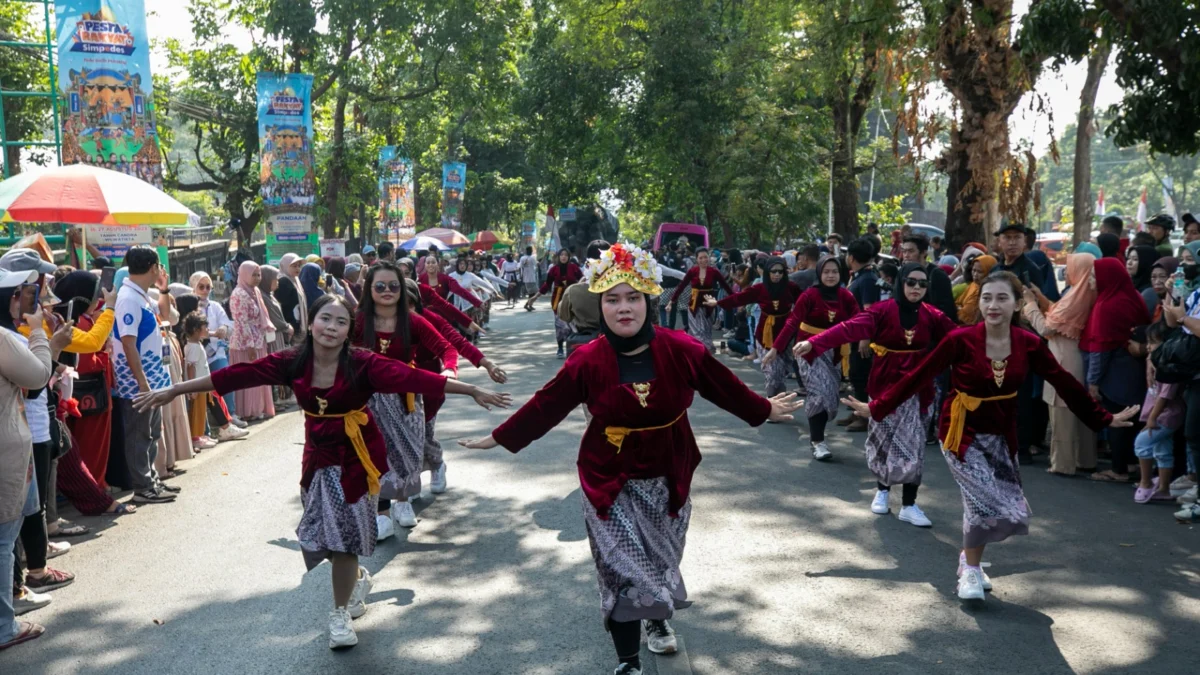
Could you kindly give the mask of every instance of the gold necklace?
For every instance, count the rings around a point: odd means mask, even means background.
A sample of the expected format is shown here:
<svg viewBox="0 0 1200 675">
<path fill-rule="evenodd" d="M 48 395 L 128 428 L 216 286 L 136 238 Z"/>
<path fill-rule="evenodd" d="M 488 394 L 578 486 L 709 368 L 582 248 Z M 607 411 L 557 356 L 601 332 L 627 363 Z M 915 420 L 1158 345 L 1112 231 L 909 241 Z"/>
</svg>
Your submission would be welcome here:
<svg viewBox="0 0 1200 675">
<path fill-rule="evenodd" d="M 911 330 L 904 330 L 904 334 L 907 345 L 911 345 L 915 336 L 915 328 Z"/>
<path fill-rule="evenodd" d="M 318 396 L 313 396 L 317 399 L 319 409 L 318 411 L 318 415 L 324 415 L 328 404 L 327 400 Z"/>
<path fill-rule="evenodd" d="M 998 387 L 1002 387 L 1004 382 L 1007 365 L 1007 360 L 991 360 L 991 366 L 993 374 L 993 378 L 997 386 Z"/>
<path fill-rule="evenodd" d="M 649 395 L 651 386 L 649 382 L 644 383 L 633 383 L 633 388 L 641 406 L 644 408 L 648 407 L 647 399 Z"/>
</svg>

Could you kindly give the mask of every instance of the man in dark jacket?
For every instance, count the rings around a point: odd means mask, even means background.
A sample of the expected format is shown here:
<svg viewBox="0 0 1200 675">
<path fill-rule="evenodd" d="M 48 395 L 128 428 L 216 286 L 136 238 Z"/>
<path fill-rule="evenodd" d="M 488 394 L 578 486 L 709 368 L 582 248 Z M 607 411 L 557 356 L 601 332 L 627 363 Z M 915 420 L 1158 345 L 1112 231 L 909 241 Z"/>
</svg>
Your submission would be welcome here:
<svg viewBox="0 0 1200 675">
<path fill-rule="evenodd" d="M 927 262 L 927 254 L 930 246 L 929 241 L 924 235 L 916 234 L 911 234 L 902 240 L 900 251 L 903 263 L 921 264 L 925 269 L 929 277 L 930 283 L 926 302 L 939 310 L 957 323 L 957 310 L 954 300 L 951 281 L 948 274 L 935 264 Z"/>
<path fill-rule="evenodd" d="M 1008 271 L 1013 273 L 1025 286 L 1031 286 L 1041 289 L 1044 285 L 1045 280 L 1042 271 L 1025 255 L 1026 249 L 1026 228 L 1023 224 L 1013 223 L 1006 223 L 994 235 L 999 242 L 1001 257 L 995 270 Z"/>
</svg>

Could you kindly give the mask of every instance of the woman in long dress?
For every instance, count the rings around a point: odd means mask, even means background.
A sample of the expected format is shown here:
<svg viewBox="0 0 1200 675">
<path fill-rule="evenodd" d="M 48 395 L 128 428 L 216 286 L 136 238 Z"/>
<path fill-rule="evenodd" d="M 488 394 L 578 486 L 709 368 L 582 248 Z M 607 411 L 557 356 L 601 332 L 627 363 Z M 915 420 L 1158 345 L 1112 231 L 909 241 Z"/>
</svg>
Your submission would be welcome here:
<svg viewBox="0 0 1200 675">
<path fill-rule="evenodd" d="M 1028 533 L 1031 511 L 1022 490 L 1017 460 L 1017 394 L 1025 379 L 1038 374 L 1059 392 L 1069 408 L 1092 429 L 1130 426 L 1138 405 L 1113 414 L 1105 410 L 1072 375 L 1059 366 L 1043 338 L 1014 323 L 1023 286 L 1013 273 L 994 272 L 981 282 L 979 298 L 983 322 L 951 332 L 911 373 L 868 404 L 849 397 L 843 401 L 860 415 L 881 422 L 932 382 L 940 374 L 950 368 L 950 387 L 943 403 L 939 433 L 947 463 L 963 495 L 963 545 L 959 560 L 957 594 L 963 600 L 982 600 L 992 584 L 980 567 L 985 545 Z"/>
<path fill-rule="evenodd" d="M 856 315 L 860 309 L 853 295 L 841 285 L 841 269 L 839 261 L 831 255 L 825 253 L 818 261 L 816 269 L 817 283 L 803 292 L 796 302 L 783 328 L 777 333 L 773 344 L 761 360 L 767 366 L 789 348 L 798 331 L 811 335 L 816 335 Z M 825 441 L 825 428 L 829 420 L 836 417 L 841 376 L 848 366 L 849 347 L 844 345 L 839 353 L 827 352 L 812 361 L 800 364 L 800 375 L 804 382 L 806 394 L 805 401 L 813 458 L 820 461 L 829 460 L 833 456 Z"/>
<path fill-rule="evenodd" d="M 354 320 L 343 298 L 324 295 L 311 307 L 309 332 L 304 345 L 251 362 L 235 364 L 206 377 L 175 384 L 169 388 L 137 395 L 135 403 L 141 411 L 164 405 L 181 395 L 212 390 L 223 393 L 246 387 L 291 386 L 305 414 L 305 446 L 302 460 L 301 491 L 303 510 L 297 534 L 308 570 L 328 559 L 332 561 L 334 607 L 329 616 L 329 648 L 349 647 L 358 643 L 352 619 L 364 615 L 372 578 L 358 564 L 358 557 L 372 555 L 376 541 L 376 506 L 381 470 L 387 463 L 383 438 L 367 405 L 376 392 L 431 394 L 442 392 L 469 395 L 482 407 L 508 407 L 511 397 L 414 369 L 398 361 L 349 346 L 349 335 Z"/>
<path fill-rule="evenodd" d="M 267 310 L 268 318 L 274 329 L 265 334 L 267 353 L 274 353 L 286 349 L 291 343 L 291 338 L 294 330 L 291 325 L 286 319 L 281 305 L 275 295 L 280 285 L 279 278 L 280 274 L 278 269 L 269 265 L 263 265 L 259 268 L 261 276 L 259 291 Z M 285 387 L 275 387 L 273 393 L 276 408 L 290 406 L 291 392 Z"/>
<path fill-rule="evenodd" d="M 577 459 L 582 487 L 584 518 L 599 579 L 602 618 L 613 639 L 619 662 L 617 675 L 640 674 L 640 637 L 643 620 L 653 653 L 673 653 L 678 643 L 668 622 L 675 609 L 690 605 L 680 567 L 691 511 L 689 488 L 700 454 L 686 414 L 696 392 L 754 426 L 769 420 L 784 421 L 799 406 L 788 393 L 768 400 L 756 394 L 695 341 L 674 330 L 655 330 L 648 316 L 650 295 L 659 294 L 657 263 L 650 254 L 618 244 L 611 247 L 612 256 L 588 263 L 589 287 L 601 305 L 604 337 L 576 349 L 555 377 L 487 438 L 459 442 L 466 447 L 486 449 L 500 445 L 516 453 L 552 429 L 582 402 L 594 415 L 584 434 Z"/>
<path fill-rule="evenodd" d="M 712 339 L 712 329 L 715 318 L 715 309 L 705 303 L 708 298 L 716 298 L 716 289 L 721 288 L 728 296 L 734 292 L 723 275 L 714 267 L 710 267 L 710 255 L 707 248 L 699 248 L 696 252 L 696 265 L 690 268 L 674 291 L 666 308 L 669 314 L 685 288 L 691 289 L 688 301 L 688 332 L 705 346 L 711 355 L 715 350 Z"/>
<path fill-rule="evenodd" d="M 873 304 L 867 309 L 812 338 L 795 345 L 794 354 L 809 363 L 831 349 L 868 339 L 875 356 L 866 388 L 868 396 L 875 398 L 907 376 L 918 365 L 929 349 L 957 327 L 951 319 L 925 301 L 930 281 L 924 267 L 915 263 L 907 263 L 901 267 L 896 279 L 891 299 Z M 923 411 L 933 403 L 933 389 L 927 387 L 900 405 L 897 410 L 879 422 L 870 419 L 865 447 L 868 468 L 877 478 L 877 491 L 871 505 L 872 512 L 881 516 L 889 512 L 889 494 L 892 486 L 902 485 L 902 507 L 897 518 L 919 527 L 930 527 L 932 523 L 915 502 L 923 473 L 925 437 L 921 421 Z"/>
<path fill-rule="evenodd" d="M 233 323 L 221 303 L 212 299 L 213 281 L 206 272 L 196 272 L 188 279 L 193 291 L 201 300 L 201 309 L 205 312 L 208 323 L 210 337 L 206 346 L 210 371 L 215 372 L 229 365 L 229 340 L 233 330 Z M 222 397 L 231 420 L 236 426 L 245 428 L 246 424 L 238 414 L 234 394 Z"/>
<path fill-rule="evenodd" d="M 261 275 L 258 264 L 252 261 L 245 261 L 239 266 L 237 286 L 230 296 L 230 308 L 234 324 L 230 339 L 230 364 L 256 361 L 268 354 L 266 334 L 274 329 L 259 289 Z M 275 413 L 272 393 L 269 387 L 239 388 L 235 395 L 236 408 L 240 417 L 245 420 L 259 420 L 273 417 Z"/>
</svg>

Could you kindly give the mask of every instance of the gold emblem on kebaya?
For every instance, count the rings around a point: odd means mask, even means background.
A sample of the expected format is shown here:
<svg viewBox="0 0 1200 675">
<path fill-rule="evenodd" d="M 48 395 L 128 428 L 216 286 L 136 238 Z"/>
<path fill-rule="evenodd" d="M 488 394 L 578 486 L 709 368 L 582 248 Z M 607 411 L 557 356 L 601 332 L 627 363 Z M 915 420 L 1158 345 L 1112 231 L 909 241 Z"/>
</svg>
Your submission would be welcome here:
<svg viewBox="0 0 1200 675">
<path fill-rule="evenodd" d="M 837 314 L 836 310 L 832 311 L 827 311 L 828 319 L 831 323 L 834 321 Z"/>
<path fill-rule="evenodd" d="M 1007 365 L 1007 362 L 1003 360 L 1000 361 L 992 360 L 991 365 L 994 380 L 997 387 L 1002 387 L 1005 377 Z"/>
<path fill-rule="evenodd" d="M 385 353 L 389 350 L 392 340 L 380 338 L 379 340 L 380 346 L 380 353 Z"/>
<path fill-rule="evenodd" d="M 778 310 L 779 308 L 780 301 L 776 300 L 772 301 L 772 302 L 774 310 Z"/>
<path fill-rule="evenodd" d="M 318 415 L 324 415 L 328 405 L 328 401 L 316 395 L 316 399 L 318 403 Z"/>
<path fill-rule="evenodd" d="M 904 330 L 904 334 L 907 345 L 912 345 L 913 340 L 915 336 L 915 328 L 911 330 Z"/>
<path fill-rule="evenodd" d="M 641 406 L 644 408 L 648 407 L 647 399 L 650 393 L 650 382 L 644 383 L 633 383 L 633 388 Z"/>
</svg>

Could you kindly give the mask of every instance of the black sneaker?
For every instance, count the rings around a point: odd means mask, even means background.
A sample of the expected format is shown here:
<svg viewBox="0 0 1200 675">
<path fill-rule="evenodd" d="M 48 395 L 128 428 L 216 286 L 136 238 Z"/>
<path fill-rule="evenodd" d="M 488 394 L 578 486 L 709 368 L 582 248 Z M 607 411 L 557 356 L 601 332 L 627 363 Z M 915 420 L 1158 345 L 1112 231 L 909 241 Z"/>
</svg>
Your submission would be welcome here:
<svg viewBox="0 0 1200 675">
<path fill-rule="evenodd" d="M 146 489 L 135 493 L 132 498 L 133 503 L 144 504 L 169 503 L 175 500 L 175 495 L 162 493 L 153 489 Z"/>
<path fill-rule="evenodd" d="M 557 359 L 561 359 L 565 358 L 565 354 L 564 350 L 560 348 L 557 352 Z"/>
<path fill-rule="evenodd" d="M 177 494 L 181 492 L 181 488 L 177 486 L 171 486 L 164 483 L 160 483 L 156 486 L 156 490 L 160 492 L 165 492 L 173 494 Z"/>
</svg>

